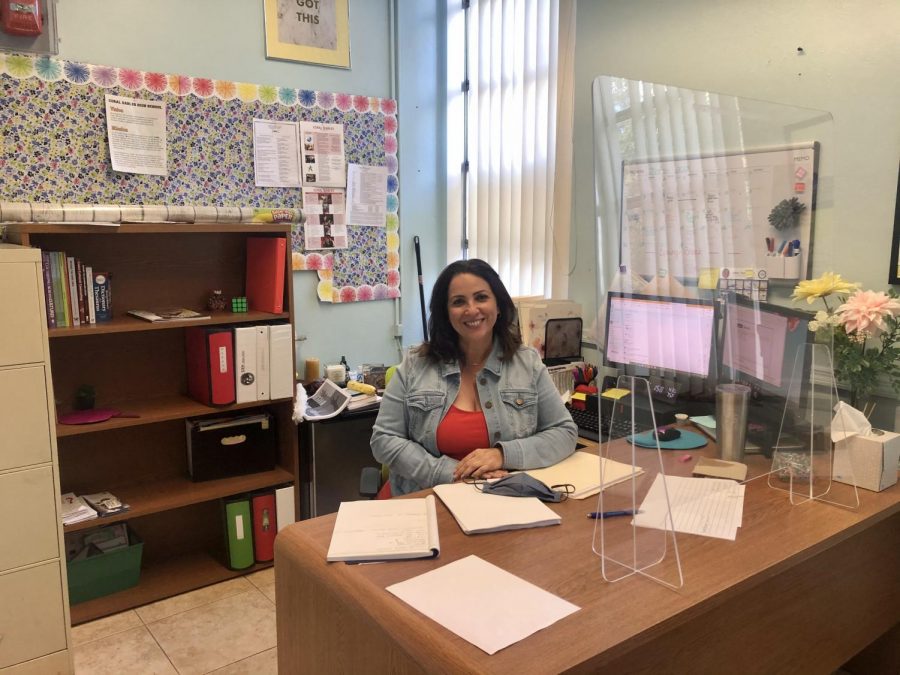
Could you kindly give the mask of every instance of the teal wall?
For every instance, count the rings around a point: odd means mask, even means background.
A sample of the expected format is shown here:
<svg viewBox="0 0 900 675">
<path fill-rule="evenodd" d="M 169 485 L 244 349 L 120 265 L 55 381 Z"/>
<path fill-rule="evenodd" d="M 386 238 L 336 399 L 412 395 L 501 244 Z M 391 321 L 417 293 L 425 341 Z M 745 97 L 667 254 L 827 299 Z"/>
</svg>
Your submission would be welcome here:
<svg viewBox="0 0 900 675">
<path fill-rule="evenodd" d="M 900 44 L 895 35 L 900 24 L 900 3 L 895 0 L 844 0 L 840 2 L 764 0 L 586 0 L 578 3 L 575 63 L 575 129 L 571 298 L 583 303 L 587 325 L 596 307 L 596 255 L 591 114 L 591 82 L 602 74 L 721 93 L 830 112 L 834 119 L 832 147 L 822 147 L 833 170 L 833 218 L 837 231 L 826 247 L 834 270 L 873 289 L 887 289 L 900 144 L 900 88 L 897 84 Z"/>
<path fill-rule="evenodd" d="M 400 357 L 394 327 L 400 324 L 405 345 L 422 340 L 412 235 L 422 237 L 424 276 L 432 280 L 441 266 L 444 254 L 442 180 L 436 177 L 442 156 L 437 143 L 440 101 L 435 92 L 439 45 L 437 2 L 401 2 L 396 15 L 393 0 L 350 0 L 351 69 L 346 70 L 266 59 L 262 0 L 65 0 L 57 4 L 60 59 L 214 78 L 399 99 L 399 131 L 402 300 L 340 305 L 321 304 L 315 296 L 316 276 L 312 271 L 293 274 L 297 335 L 307 337 L 297 343 L 298 364 L 308 357 L 318 357 L 322 363 L 336 362 L 344 354 L 352 366 L 364 362 L 396 363 Z"/>
</svg>

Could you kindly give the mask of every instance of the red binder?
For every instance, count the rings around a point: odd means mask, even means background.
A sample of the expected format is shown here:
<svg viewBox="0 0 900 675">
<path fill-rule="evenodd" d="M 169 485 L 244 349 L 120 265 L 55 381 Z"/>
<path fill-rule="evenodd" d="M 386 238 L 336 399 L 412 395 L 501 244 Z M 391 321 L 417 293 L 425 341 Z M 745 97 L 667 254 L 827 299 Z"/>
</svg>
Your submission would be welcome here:
<svg viewBox="0 0 900 675">
<path fill-rule="evenodd" d="M 233 335 L 230 328 L 216 328 L 192 327 L 186 329 L 186 344 L 188 391 L 190 396 L 203 404 L 212 406 L 229 405 L 235 403 L 235 386 L 233 356 Z"/>
<path fill-rule="evenodd" d="M 286 237 L 248 237 L 247 242 L 246 293 L 249 309 L 274 313 L 282 313 L 285 277 Z"/>
<path fill-rule="evenodd" d="M 275 500 L 274 492 L 269 492 L 252 495 L 252 513 L 254 552 L 256 562 L 268 562 L 274 560 L 274 543 L 277 530 Z"/>
</svg>

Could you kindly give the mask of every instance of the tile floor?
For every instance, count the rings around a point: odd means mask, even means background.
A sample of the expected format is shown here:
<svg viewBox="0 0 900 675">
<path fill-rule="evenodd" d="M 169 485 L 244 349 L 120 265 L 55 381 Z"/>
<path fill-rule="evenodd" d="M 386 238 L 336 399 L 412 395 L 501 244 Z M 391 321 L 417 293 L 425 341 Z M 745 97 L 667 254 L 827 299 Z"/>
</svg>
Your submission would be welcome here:
<svg viewBox="0 0 900 675">
<path fill-rule="evenodd" d="M 277 675 L 274 568 L 269 568 L 258 572 L 74 627 L 73 632 L 75 675 L 204 675 L 210 673 L 218 675 Z"/>
</svg>

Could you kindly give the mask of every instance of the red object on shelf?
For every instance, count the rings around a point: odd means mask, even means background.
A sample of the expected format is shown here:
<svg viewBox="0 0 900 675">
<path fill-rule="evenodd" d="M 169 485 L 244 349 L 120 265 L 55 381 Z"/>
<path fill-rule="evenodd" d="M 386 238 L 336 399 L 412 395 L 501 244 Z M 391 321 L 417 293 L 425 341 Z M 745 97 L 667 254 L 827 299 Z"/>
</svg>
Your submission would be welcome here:
<svg viewBox="0 0 900 675">
<path fill-rule="evenodd" d="M 249 309 L 274 313 L 283 313 L 285 273 L 286 239 L 282 237 L 248 237 L 247 242 L 246 281 L 246 293 Z"/>
<path fill-rule="evenodd" d="M 186 343 L 188 390 L 190 396 L 205 405 L 215 406 L 228 405 L 235 403 L 235 384 L 233 360 L 233 334 L 230 328 L 193 327 L 186 329 Z"/>
<path fill-rule="evenodd" d="M 254 555 L 256 563 L 273 561 L 274 557 L 274 543 L 277 530 L 275 499 L 274 491 L 252 495 L 252 512 Z"/>
<path fill-rule="evenodd" d="M 7 34 L 19 36 L 40 36 L 43 29 L 41 12 L 39 0 L 0 0 L 0 27 Z"/>
</svg>

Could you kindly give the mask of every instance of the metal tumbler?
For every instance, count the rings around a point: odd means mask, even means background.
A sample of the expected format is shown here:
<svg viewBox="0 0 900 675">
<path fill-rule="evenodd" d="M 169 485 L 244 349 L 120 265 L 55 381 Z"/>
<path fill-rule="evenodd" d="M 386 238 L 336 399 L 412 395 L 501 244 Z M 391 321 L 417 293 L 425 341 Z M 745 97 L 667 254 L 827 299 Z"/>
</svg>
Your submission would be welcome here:
<svg viewBox="0 0 900 675">
<path fill-rule="evenodd" d="M 744 385 L 736 384 L 721 384 L 716 387 L 716 436 L 720 457 L 725 460 L 741 462 L 743 460 L 746 437 L 750 388 Z"/>
</svg>

